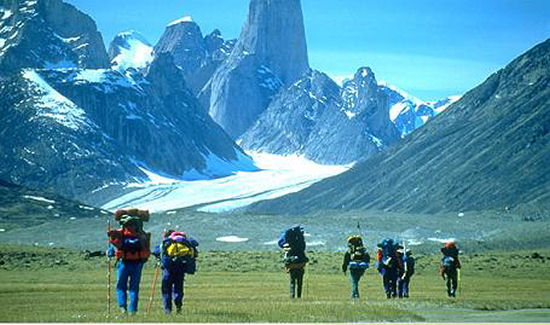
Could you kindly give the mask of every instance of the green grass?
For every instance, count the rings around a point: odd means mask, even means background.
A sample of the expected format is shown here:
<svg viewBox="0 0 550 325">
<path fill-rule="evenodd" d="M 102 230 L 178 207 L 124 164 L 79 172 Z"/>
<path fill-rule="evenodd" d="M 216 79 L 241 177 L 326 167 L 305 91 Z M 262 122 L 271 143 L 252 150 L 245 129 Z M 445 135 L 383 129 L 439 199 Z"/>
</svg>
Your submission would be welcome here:
<svg viewBox="0 0 550 325">
<path fill-rule="evenodd" d="M 550 251 L 502 253 L 477 254 L 463 257 L 462 291 L 454 301 L 446 297 L 443 280 L 437 274 L 438 256 L 424 256 L 418 258 L 418 274 L 413 278 L 410 300 L 386 300 L 383 292 L 380 276 L 371 268 L 361 282 L 361 299 L 354 303 L 349 297 L 349 281 L 338 269 L 342 258 L 341 253 L 310 252 L 311 263 L 307 269 L 304 287 L 304 299 L 291 301 L 288 297 L 288 277 L 281 269 L 280 254 L 265 252 L 205 252 L 200 256 L 199 271 L 196 275 L 188 276 L 186 282 L 184 311 L 182 315 L 165 316 L 161 310 L 159 285 L 151 314 L 145 314 L 154 271 L 154 263 L 149 262 L 144 271 L 141 288 L 140 312 L 134 317 L 122 317 L 117 313 L 115 293 L 112 293 L 112 314 L 107 316 L 106 264 L 104 258 L 84 259 L 85 254 L 63 249 L 50 249 L 2 245 L 0 259 L 0 322 L 258 322 L 352 322 L 375 321 L 462 321 L 466 320 L 507 321 L 522 316 L 517 320 L 550 321 Z M 53 259 L 62 263 L 48 262 Z"/>
</svg>

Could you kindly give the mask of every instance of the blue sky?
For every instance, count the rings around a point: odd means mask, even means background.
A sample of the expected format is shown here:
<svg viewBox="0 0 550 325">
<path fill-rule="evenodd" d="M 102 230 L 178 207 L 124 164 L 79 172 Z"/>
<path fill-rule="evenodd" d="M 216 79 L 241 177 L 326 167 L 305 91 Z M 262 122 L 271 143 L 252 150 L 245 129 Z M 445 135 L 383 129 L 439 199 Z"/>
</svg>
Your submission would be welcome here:
<svg viewBox="0 0 550 325">
<path fill-rule="evenodd" d="M 417 0 L 413 1 L 393 0 L 302 0 L 309 54 L 311 66 L 336 78 L 351 75 L 361 66 L 370 66 L 379 80 L 385 80 L 422 99 L 433 100 L 450 95 L 460 94 L 474 87 L 507 63 L 536 44 L 550 37 L 550 1 L 544 0 L 442 0 Z M 225 38 L 237 38 L 248 11 L 248 0 L 66 0 L 94 18 L 107 44 L 120 31 L 134 29 L 140 32 L 153 44 L 158 40 L 168 23 L 185 15 L 191 15 L 200 26 L 203 33 L 209 33 L 215 28 L 220 29 Z"/>
</svg>

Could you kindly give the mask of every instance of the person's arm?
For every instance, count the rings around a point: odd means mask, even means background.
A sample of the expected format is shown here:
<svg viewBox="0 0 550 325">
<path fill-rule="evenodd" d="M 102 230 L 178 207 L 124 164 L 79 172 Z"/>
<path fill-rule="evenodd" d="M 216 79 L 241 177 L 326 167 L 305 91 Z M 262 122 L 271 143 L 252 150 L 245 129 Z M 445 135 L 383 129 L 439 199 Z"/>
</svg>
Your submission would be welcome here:
<svg viewBox="0 0 550 325">
<path fill-rule="evenodd" d="M 344 258 L 342 266 L 342 270 L 345 274 L 346 273 L 348 266 L 349 263 L 351 259 L 350 254 L 349 252 L 346 252 L 344 256 Z"/>
<path fill-rule="evenodd" d="M 110 243 L 106 252 L 107 257 L 114 257 L 115 255 L 115 247 L 111 244 Z"/>
<path fill-rule="evenodd" d="M 152 253 L 156 258 L 160 258 L 161 254 L 162 246 L 162 244 L 158 244 L 154 249 Z"/>
</svg>

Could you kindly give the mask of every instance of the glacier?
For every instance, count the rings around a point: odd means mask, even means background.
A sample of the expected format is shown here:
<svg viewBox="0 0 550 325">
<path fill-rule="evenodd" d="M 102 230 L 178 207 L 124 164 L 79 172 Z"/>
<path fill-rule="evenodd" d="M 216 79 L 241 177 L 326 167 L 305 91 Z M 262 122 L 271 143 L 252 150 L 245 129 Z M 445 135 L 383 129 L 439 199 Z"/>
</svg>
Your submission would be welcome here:
<svg viewBox="0 0 550 325">
<path fill-rule="evenodd" d="M 301 190 L 325 178 L 339 174 L 349 169 L 353 165 L 321 165 L 296 155 L 283 156 L 264 153 L 252 152 L 247 154 L 252 157 L 259 170 L 253 171 L 240 171 L 226 177 L 221 178 L 196 180 L 184 180 L 161 176 L 154 172 L 143 169 L 147 176 L 147 181 L 136 183 L 128 184 L 126 188 L 136 188 L 133 192 L 128 193 L 106 203 L 102 208 L 111 211 L 121 208 L 134 207 L 149 210 L 153 212 L 160 212 L 195 206 L 201 211 L 214 212 L 221 212 L 228 211 L 243 207 L 260 200 L 271 199 Z"/>
</svg>

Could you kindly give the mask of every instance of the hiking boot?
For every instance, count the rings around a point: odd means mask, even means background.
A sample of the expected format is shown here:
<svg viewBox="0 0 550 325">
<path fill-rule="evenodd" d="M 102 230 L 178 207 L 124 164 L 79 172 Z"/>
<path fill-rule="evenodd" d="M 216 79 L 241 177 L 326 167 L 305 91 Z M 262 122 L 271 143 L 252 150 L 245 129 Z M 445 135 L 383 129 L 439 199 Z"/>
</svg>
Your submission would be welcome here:
<svg viewBox="0 0 550 325">
<path fill-rule="evenodd" d="M 391 299 L 391 293 L 386 293 L 387 299 Z"/>
<path fill-rule="evenodd" d="M 409 298 L 409 294 L 407 293 L 402 296 L 405 298 Z"/>
<path fill-rule="evenodd" d="M 127 308 L 125 307 L 120 307 L 120 312 L 123 314 L 127 314 Z"/>
<path fill-rule="evenodd" d="M 176 312 L 177 314 L 181 314 L 182 312 L 182 307 L 181 306 L 176 308 Z"/>
</svg>

